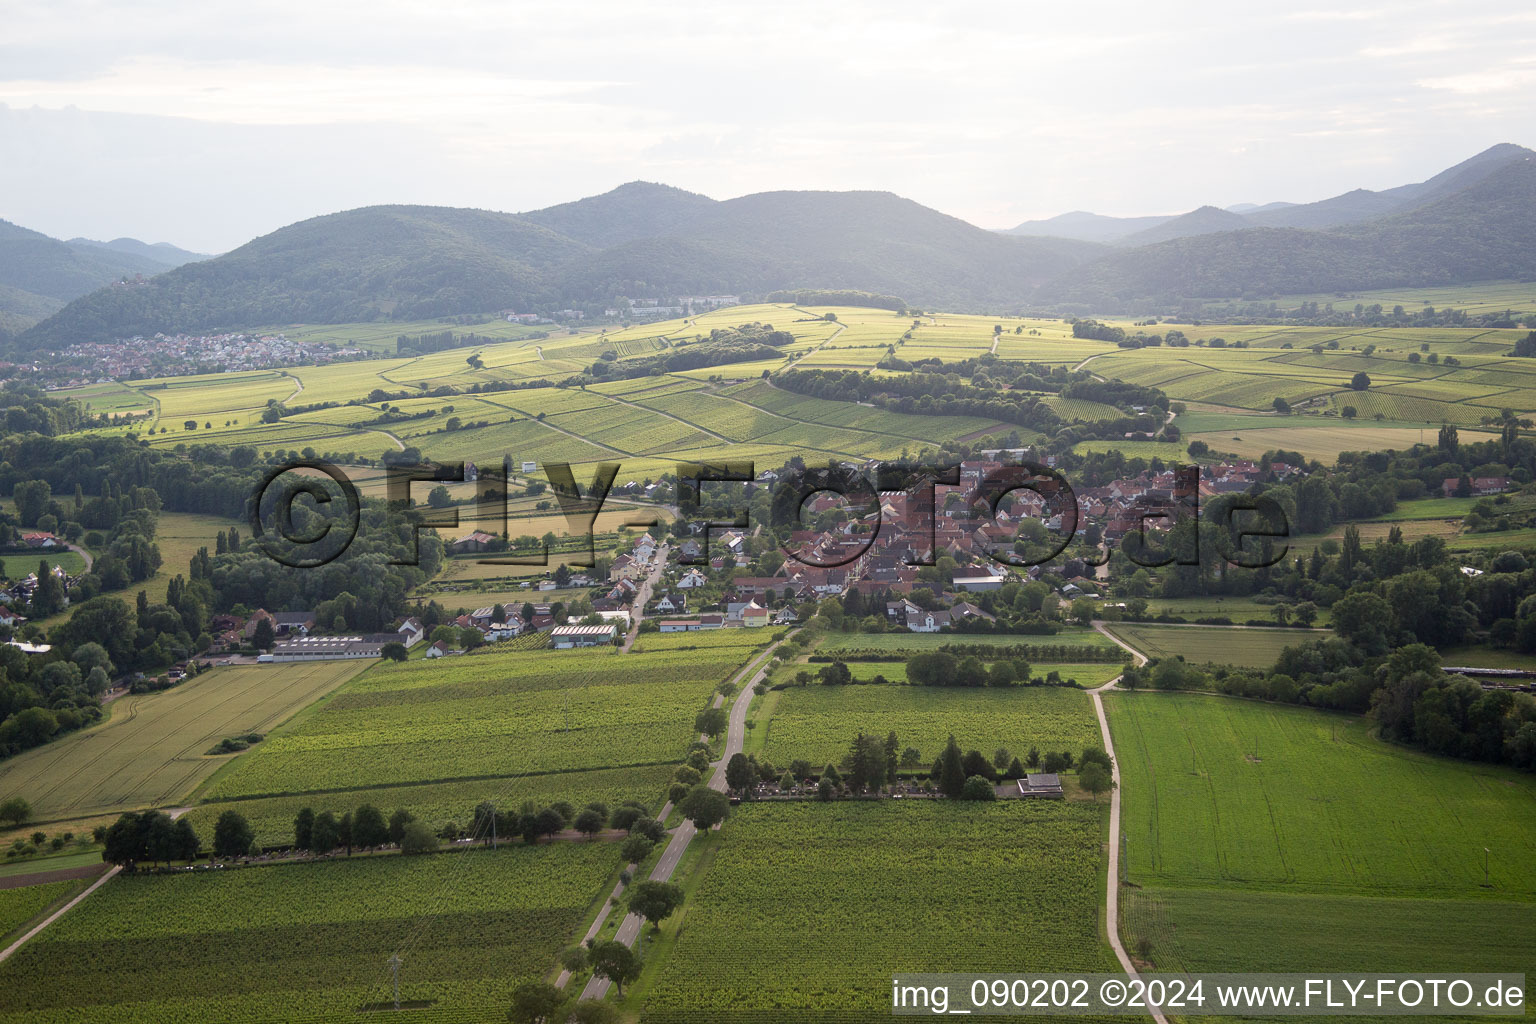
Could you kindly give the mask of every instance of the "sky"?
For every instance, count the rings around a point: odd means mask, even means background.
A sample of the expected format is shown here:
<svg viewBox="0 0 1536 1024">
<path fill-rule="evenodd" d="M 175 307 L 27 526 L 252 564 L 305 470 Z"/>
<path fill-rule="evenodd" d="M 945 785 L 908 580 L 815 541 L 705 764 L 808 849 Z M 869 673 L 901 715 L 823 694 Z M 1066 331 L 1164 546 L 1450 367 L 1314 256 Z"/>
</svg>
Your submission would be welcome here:
<svg viewBox="0 0 1536 1024">
<path fill-rule="evenodd" d="M 1536 146 L 1536 8 L 1516 0 L 1365 4 L 1308 1 L 1251 5 L 1177 0 L 1069 4 L 883 0 L 760 3 L 500 2 L 105 2 L 0 3 L 0 217 L 58 237 L 136 237 L 216 253 L 303 218 L 376 203 L 423 203 L 524 211 L 599 193 L 631 179 L 662 182 L 721 199 L 775 189 L 886 189 L 989 229 L 1078 209 L 1116 215 L 1178 213 L 1203 204 L 1316 200 L 1358 187 L 1383 188 L 1423 179 L 1500 141 Z"/>
</svg>

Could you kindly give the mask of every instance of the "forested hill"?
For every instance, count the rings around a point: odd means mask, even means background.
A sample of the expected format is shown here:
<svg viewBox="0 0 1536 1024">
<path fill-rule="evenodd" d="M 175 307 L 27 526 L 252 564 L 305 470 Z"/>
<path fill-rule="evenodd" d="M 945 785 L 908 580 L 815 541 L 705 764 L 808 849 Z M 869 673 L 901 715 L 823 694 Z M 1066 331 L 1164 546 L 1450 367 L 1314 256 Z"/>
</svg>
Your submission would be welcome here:
<svg viewBox="0 0 1536 1024">
<path fill-rule="evenodd" d="M 1507 164 L 1466 188 L 1407 212 L 1324 232 L 1291 228 L 1253 228 L 1176 239 L 1149 246 L 1120 250 L 1070 271 L 1045 286 L 1037 299 L 1091 304 L 1104 309 L 1135 309 L 1178 301 L 1182 298 L 1264 296 L 1340 290 L 1441 285 L 1483 280 L 1536 277 L 1536 249 L 1529 242 L 1536 227 L 1536 161 L 1528 158 Z"/>
<path fill-rule="evenodd" d="M 68 243 L 0 219 L 0 328 L 24 327 L 61 308 L 66 302 L 124 277 L 156 274 L 166 269 L 167 264 L 138 253 L 109 248 L 98 243 Z"/>
<path fill-rule="evenodd" d="M 343 322 L 614 302 L 619 297 L 665 297 L 686 294 L 761 294 L 782 289 L 856 289 L 901 295 L 924 306 L 1007 308 L 1051 275 L 1099 254 L 1101 247 L 1067 239 L 1008 239 L 885 192 L 773 192 L 721 202 L 662 186 L 634 182 L 601 196 L 524 215 L 439 207 L 369 207 L 311 219 L 263 236 L 221 257 L 179 267 L 141 285 L 104 289 L 80 299 L 21 337 L 19 347 L 34 351 L 78 340 L 102 340 L 160 331 L 204 331 L 293 322 Z"/>
</svg>

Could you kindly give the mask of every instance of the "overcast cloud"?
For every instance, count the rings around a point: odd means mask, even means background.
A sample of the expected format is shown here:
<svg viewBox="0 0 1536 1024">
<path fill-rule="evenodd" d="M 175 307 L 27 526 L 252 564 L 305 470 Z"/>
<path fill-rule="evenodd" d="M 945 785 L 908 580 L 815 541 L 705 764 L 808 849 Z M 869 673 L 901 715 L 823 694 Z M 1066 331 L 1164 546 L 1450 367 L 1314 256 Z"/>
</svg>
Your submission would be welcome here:
<svg viewBox="0 0 1536 1024">
<path fill-rule="evenodd" d="M 5 5 L 0 64 L 0 217 L 58 236 L 135 237 L 217 252 L 301 218 L 374 203 L 415 202 L 523 211 L 603 191 L 630 179 L 657 180 L 720 198 L 773 189 L 886 189 L 989 228 L 1081 208 L 1119 215 L 1181 212 L 1203 203 L 1309 201 L 1357 187 L 1381 188 L 1422 179 L 1499 141 L 1536 145 L 1536 10 L 1517 2 L 1252 6 L 1217 3 L 800 3 L 726 4 L 542 3 L 252 3 L 236 7 L 165 0 L 126 4 L 63 1 Z"/>
</svg>

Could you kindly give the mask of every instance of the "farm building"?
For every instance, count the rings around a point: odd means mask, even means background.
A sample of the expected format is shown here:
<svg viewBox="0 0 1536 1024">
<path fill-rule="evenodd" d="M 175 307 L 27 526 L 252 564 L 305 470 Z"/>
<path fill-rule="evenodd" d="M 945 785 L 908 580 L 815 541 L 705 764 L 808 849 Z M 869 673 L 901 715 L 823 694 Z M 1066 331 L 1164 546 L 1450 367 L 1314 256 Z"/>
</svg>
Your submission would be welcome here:
<svg viewBox="0 0 1536 1024">
<path fill-rule="evenodd" d="M 578 647 L 594 646 L 612 642 L 616 634 L 616 628 L 612 622 L 600 625 L 563 625 L 554 627 L 551 631 L 552 644 L 557 649 L 568 649 Z"/>
<path fill-rule="evenodd" d="M 1058 775 L 1053 773 L 1031 773 L 1022 779 L 1018 780 L 1019 795 L 1023 797 L 1037 797 L 1060 798 L 1065 795 Z"/>
<path fill-rule="evenodd" d="M 396 639 L 390 634 L 368 636 L 316 636 L 280 641 L 274 646 L 271 656 L 272 661 L 281 662 L 373 658 L 380 658 L 383 645 Z"/>
</svg>

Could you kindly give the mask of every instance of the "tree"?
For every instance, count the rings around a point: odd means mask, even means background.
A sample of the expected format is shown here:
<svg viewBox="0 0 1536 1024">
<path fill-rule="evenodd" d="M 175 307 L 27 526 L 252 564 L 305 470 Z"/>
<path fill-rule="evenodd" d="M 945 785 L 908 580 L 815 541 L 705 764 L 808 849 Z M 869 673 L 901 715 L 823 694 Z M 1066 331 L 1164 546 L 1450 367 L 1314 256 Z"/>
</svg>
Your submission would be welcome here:
<svg viewBox="0 0 1536 1024">
<path fill-rule="evenodd" d="M 1350 382 L 1350 386 L 1353 390 L 1360 391 L 1365 391 L 1371 386 L 1371 380 L 1368 374 L 1362 371 L 1353 375 Z"/>
<path fill-rule="evenodd" d="M 406 828 L 416 818 L 407 810 L 402 808 L 396 810 L 389 819 L 388 830 L 389 841 L 397 845 L 402 842 Z"/>
<path fill-rule="evenodd" d="M 264 618 L 258 621 L 253 634 L 253 646 L 260 650 L 269 650 L 275 643 L 276 639 L 275 632 L 270 619 Z"/>
<path fill-rule="evenodd" d="M 974 775 L 967 778 L 963 784 L 960 799 L 970 801 L 989 801 L 996 800 L 996 793 L 991 781 L 979 775 Z"/>
<path fill-rule="evenodd" d="M 508 1020 L 514 1024 L 550 1024 L 556 1019 L 555 1014 L 566 998 L 566 992 L 541 979 L 522 982 L 514 989 L 511 1007 L 508 1012 Z"/>
<path fill-rule="evenodd" d="M 946 796 L 956 799 L 960 796 L 964 786 L 966 777 L 963 768 L 963 755 L 952 733 L 940 759 L 939 789 Z"/>
<path fill-rule="evenodd" d="M 655 843 L 647 837 L 642 835 L 631 835 L 621 844 L 620 851 L 626 863 L 638 864 L 644 861 L 654 849 Z"/>
<path fill-rule="evenodd" d="M 381 655 L 384 659 L 399 662 L 407 661 L 408 655 L 408 650 L 402 642 L 392 641 L 384 644 L 381 650 Z"/>
<path fill-rule="evenodd" d="M 995 750 L 992 760 L 993 768 L 1000 773 L 1004 772 L 1007 768 L 1010 762 L 1014 759 L 1010 751 L 1005 748 L 1000 747 Z"/>
<path fill-rule="evenodd" d="M 359 846 L 367 848 L 383 846 L 390 841 L 390 829 L 381 810 L 370 804 L 363 804 L 355 812 L 352 823 L 353 841 Z"/>
<path fill-rule="evenodd" d="M 758 779 L 758 773 L 755 765 L 744 753 L 738 752 L 731 757 L 726 766 L 726 781 L 729 788 L 745 797 L 749 796 Z"/>
<path fill-rule="evenodd" d="M 1112 789 L 1114 784 L 1111 774 L 1103 765 L 1096 761 L 1092 761 L 1083 765 L 1079 772 L 1079 781 L 1081 786 L 1097 798 L 1102 793 Z"/>
<path fill-rule="evenodd" d="M 591 808 L 586 808 L 577 814 L 573 822 L 573 827 L 578 831 L 586 835 L 589 840 L 595 837 L 606 825 L 606 816 Z"/>
<path fill-rule="evenodd" d="M 561 1024 L 617 1024 L 620 1018 L 618 1009 L 611 1003 L 593 999 L 579 1000 L 567 1013 Z"/>
<path fill-rule="evenodd" d="M 717 737 L 727 726 L 727 715 L 723 708 L 711 707 L 697 713 L 695 727 L 699 733 L 713 738 Z"/>
<path fill-rule="evenodd" d="M 699 785 L 692 788 L 679 806 L 681 813 L 692 822 L 698 830 L 704 831 L 723 821 L 729 813 L 730 805 L 729 800 L 724 794 L 703 785 Z"/>
<path fill-rule="evenodd" d="M 1355 419 L 1359 411 L 1353 405 L 1347 405 L 1342 407 L 1341 412 L 1341 416 L 1346 419 Z"/>
<path fill-rule="evenodd" d="M 22 797 L 12 797 L 0 803 L 0 822 L 8 822 L 16 826 L 23 824 L 31 815 L 30 804 Z"/>
<path fill-rule="evenodd" d="M 641 969 L 641 962 L 634 952 L 622 943 L 611 940 L 594 945 L 589 955 L 594 973 L 609 980 L 616 986 L 620 997 L 622 997 L 625 983 L 633 981 L 639 977 Z"/>
<path fill-rule="evenodd" d="M 1287 400 L 1280 396 L 1276 396 L 1273 401 L 1272 405 L 1274 410 L 1281 415 L 1288 415 L 1291 411 L 1291 407 Z"/>
<path fill-rule="evenodd" d="M 309 850 L 312 842 L 315 815 L 312 809 L 308 807 L 304 807 L 297 813 L 294 824 L 295 847 L 299 850 Z"/>
<path fill-rule="evenodd" d="M 429 853 L 438 849 L 439 838 L 425 822 L 411 821 L 405 826 L 400 843 L 401 852 L 405 855 L 413 855 Z"/>
<path fill-rule="evenodd" d="M 309 848 L 310 852 L 318 854 L 328 853 L 336 849 L 341 843 L 339 823 L 334 814 L 326 810 L 315 816 Z"/>
<path fill-rule="evenodd" d="M 247 854 L 254 840 L 254 835 L 245 817 L 236 810 L 226 810 L 216 819 L 213 841 L 213 856 L 223 859 L 232 859 Z"/>
<path fill-rule="evenodd" d="M 683 892 L 680 886 L 669 882 L 646 880 L 634 884 L 629 891 L 627 902 L 629 910 L 652 925 L 653 930 L 659 930 L 661 922 L 673 913 L 683 900 Z"/>
</svg>

